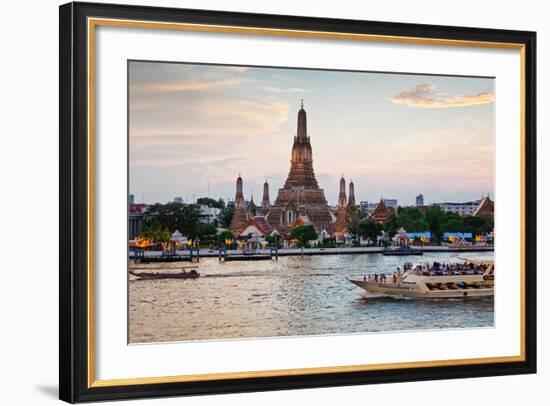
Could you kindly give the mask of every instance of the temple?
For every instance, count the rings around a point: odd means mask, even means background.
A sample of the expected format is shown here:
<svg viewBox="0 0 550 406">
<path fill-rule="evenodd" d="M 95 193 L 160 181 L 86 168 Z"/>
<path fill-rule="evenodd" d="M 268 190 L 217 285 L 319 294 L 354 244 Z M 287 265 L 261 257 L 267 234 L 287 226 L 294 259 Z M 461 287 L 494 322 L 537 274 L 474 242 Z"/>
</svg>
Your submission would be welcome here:
<svg viewBox="0 0 550 406">
<path fill-rule="evenodd" d="M 481 199 L 478 205 L 474 211 L 472 215 L 475 216 L 487 216 L 491 218 L 494 218 L 494 202 L 489 198 L 491 197 L 487 196 Z"/>
<path fill-rule="evenodd" d="M 328 236 L 334 236 L 338 241 L 342 241 L 349 234 L 347 220 L 349 213 L 356 209 L 353 181 L 349 185 L 349 201 L 346 196 L 346 184 L 343 175 L 340 181 L 340 191 L 336 216 L 331 210 L 326 200 L 324 190 L 320 188 L 314 173 L 311 140 L 307 130 L 307 116 L 302 101 L 297 120 L 297 132 L 293 139 L 290 170 L 283 187 L 279 189 L 275 201 L 271 205 L 269 191 L 269 185 L 266 179 L 264 185 L 261 206 L 256 206 L 252 197 L 246 206 L 243 196 L 243 183 L 240 174 L 237 180 L 235 200 L 235 209 L 230 228 L 238 235 L 249 231 L 251 226 L 259 231 L 263 230 L 285 236 L 297 225 L 312 225 L 318 234 L 324 238 Z"/>
<path fill-rule="evenodd" d="M 373 213 L 371 214 L 370 219 L 380 224 L 386 223 L 385 222 L 391 214 L 390 210 L 385 204 L 383 199 L 381 199 L 378 205 L 375 209 Z"/>
<path fill-rule="evenodd" d="M 272 227 L 283 235 L 289 232 L 300 218 L 302 223 L 307 222 L 311 223 L 319 234 L 324 229 L 331 234 L 333 227 L 334 217 L 331 212 L 325 197 L 324 190 L 320 188 L 316 179 L 313 167 L 313 159 L 311 141 L 307 131 L 307 117 L 302 103 L 301 107 L 298 113 L 297 133 L 293 141 L 290 170 L 284 186 L 278 190 L 276 199 L 267 216 L 268 220 Z"/>
</svg>

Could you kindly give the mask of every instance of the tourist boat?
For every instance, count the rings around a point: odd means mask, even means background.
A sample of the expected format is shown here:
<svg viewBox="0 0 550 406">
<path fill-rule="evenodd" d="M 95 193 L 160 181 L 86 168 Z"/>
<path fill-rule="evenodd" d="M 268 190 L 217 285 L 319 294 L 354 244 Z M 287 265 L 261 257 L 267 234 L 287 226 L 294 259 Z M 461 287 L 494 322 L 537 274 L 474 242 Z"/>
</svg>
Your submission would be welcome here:
<svg viewBox="0 0 550 406">
<path fill-rule="evenodd" d="M 362 280 L 348 279 L 349 281 L 365 290 L 369 295 L 380 296 L 398 296 L 427 299 L 442 299 L 457 298 L 486 297 L 494 295 L 494 261 L 492 257 L 471 256 L 457 257 L 463 262 L 448 265 L 454 270 L 442 270 L 438 267 L 432 267 L 426 263 L 414 265 L 410 264 L 401 268 L 395 275 L 380 276 L 375 279 L 366 277 Z"/>
<path fill-rule="evenodd" d="M 201 275 L 194 268 L 187 272 L 186 268 L 182 268 L 177 272 L 159 272 L 149 268 L 145 271 L 144 268 L 130 268 L 129 271 L 130 274 L 142 280 L 163 279 L 196 279 Z M 134 269 L 142 269 L 141 271 L 137 271 Z"/>
</svg>

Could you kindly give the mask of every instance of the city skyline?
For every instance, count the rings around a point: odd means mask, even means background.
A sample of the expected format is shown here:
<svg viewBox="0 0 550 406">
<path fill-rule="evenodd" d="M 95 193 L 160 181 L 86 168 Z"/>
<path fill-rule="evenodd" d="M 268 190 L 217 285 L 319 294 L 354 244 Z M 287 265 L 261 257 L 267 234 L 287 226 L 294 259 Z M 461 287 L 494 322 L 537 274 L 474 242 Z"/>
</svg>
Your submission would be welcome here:
<svg viewBox="0 0 550 406">
<path fill-rule="evenodd" d="M 493 80 L 489 78 L 471 78 L 379 73 L 330 71 L 134 62 L 129 67 L 130 193 L 147 203 L 172 201 L 177 195 L 189 202 L 200 197 L 233 199 L 236 176 L 242 174 L 245 199 L 260 200 L 264 181 L 268 179 L 272 199 L 283 184 L 289 169 L 289 153 L 296 130 L 295 119 L 302 98 L 308 115 L 308 134 L 311 138 L 316 175 L 330 205 L 337 203 L 339 178 L 343 174 L 347 182 L 354 181 L 357 201 L 377 202 L 382 198 L 394 198 L 404 205 L 414 205 L 416 194 L 423 193 L 426 203 L 476 200 L 487 194 L 494 198 L 493 137 L 494 129 Z"/>
</svg>

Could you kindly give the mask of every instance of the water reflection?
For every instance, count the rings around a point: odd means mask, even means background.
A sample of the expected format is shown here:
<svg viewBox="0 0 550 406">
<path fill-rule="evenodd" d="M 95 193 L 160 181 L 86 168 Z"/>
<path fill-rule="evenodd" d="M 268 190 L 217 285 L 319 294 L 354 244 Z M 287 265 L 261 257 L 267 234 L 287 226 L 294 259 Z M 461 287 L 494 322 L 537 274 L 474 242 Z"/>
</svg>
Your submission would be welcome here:
<svg viewBox="0 0 550 406">
<path fill-rule="evenodd" d="M 494 325 L 494 307 L 492 298 L 460 300 L 421 300 L 397 298 L 365 298 L 364 291 L 348 282 L 345 277 L 361 277 L 369 273 L 392 272 L 405 261 L 452 261 L 456 254 L 433 253 L 418 257 L 385 257 L 380 254 L 329 256 L 282 257 L 278 261 L 236 262 L 219 263 L 217 259 L 201 259 L 199 266 L 201 277 L 195 280 L 131 280 L 129 288 L 130 343 L 149 342 L 305 335 L 445 328 L 484 327 Z"/>
</svg>

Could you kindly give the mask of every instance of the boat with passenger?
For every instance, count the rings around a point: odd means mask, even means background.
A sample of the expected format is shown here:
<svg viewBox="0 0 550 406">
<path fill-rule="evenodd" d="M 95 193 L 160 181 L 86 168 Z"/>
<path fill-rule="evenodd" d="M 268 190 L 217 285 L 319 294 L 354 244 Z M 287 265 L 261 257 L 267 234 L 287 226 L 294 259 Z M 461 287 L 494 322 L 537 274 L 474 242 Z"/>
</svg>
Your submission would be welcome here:
<svg viewBox="0 0 550 406">
<path fill-rule="evenodd" d="M 468 298 L 473 297 L 488 297 L 494 295 L 494 260 L 492 256 L 462 256 L 457 258 L 460 262 L 447 263 L 429 262 L 415 264 L 407 262 L 394 273 L 390 275 L 384 273 L 364 275 L 363 280 L 347 279 L 352 283 L 365 290 L 368 294 L 378 296 L 398 296 L 427 299 Z"/>
<path fill-rule="evenodd" d="M 199 278 L 200 274 L 195 267 L 185 267 L 180 265 L 175 267 L 170 267 L 166 266 L 160 267 L 144 265 L 133 265 L 129 267 L 129 274 L 135 277 L 139 280 L 168 279 L 194 279 Z"/>
</svg>

